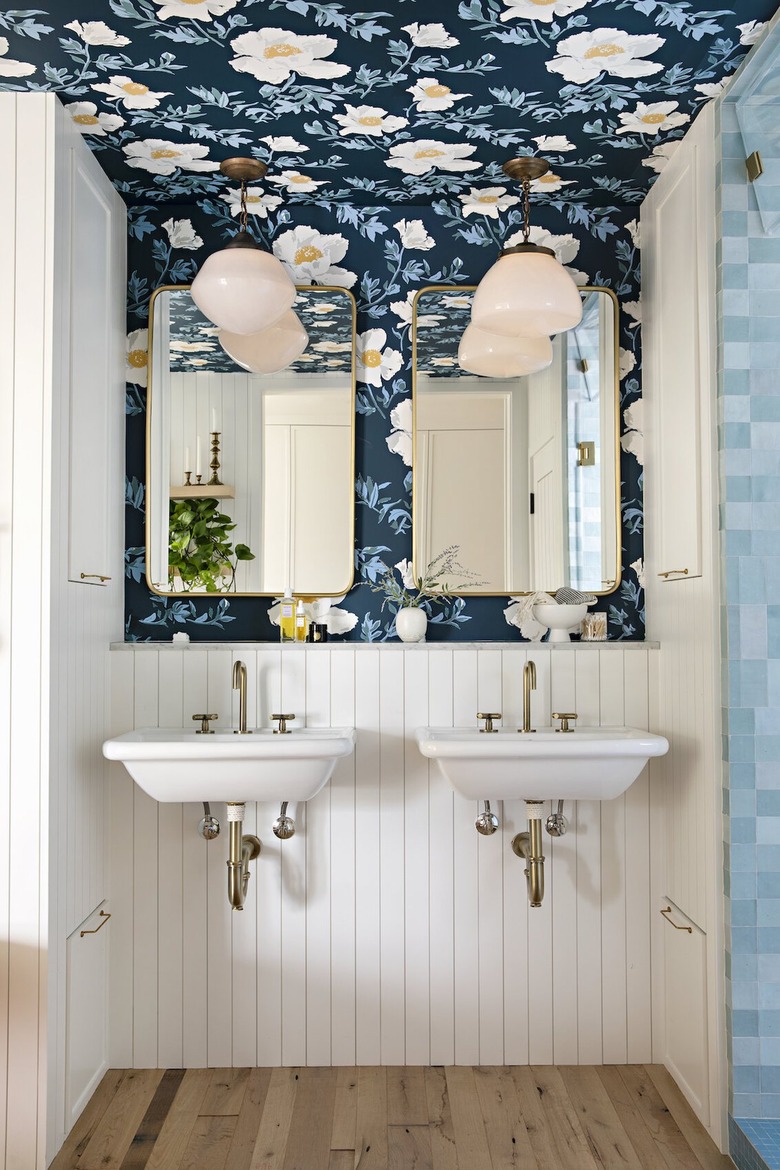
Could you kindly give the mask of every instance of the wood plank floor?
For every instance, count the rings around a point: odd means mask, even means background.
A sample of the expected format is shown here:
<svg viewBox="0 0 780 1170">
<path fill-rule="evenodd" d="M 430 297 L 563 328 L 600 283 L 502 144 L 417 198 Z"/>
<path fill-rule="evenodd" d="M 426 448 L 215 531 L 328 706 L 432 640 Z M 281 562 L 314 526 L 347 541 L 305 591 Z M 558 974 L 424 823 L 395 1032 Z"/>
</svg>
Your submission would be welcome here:
<svg viewBox="0 0 780 1170">
<path fill-rule="evenodd" d="M 51 1170 L 598 1170 L 731 1170 L 733 1162 L 718 1152 L 666 1071 L 658 1066 L 484 1067 L 401 1067 L 156 1070 L 113 1070 L 108 1072 L 52 1165 Z"/>
</svg>

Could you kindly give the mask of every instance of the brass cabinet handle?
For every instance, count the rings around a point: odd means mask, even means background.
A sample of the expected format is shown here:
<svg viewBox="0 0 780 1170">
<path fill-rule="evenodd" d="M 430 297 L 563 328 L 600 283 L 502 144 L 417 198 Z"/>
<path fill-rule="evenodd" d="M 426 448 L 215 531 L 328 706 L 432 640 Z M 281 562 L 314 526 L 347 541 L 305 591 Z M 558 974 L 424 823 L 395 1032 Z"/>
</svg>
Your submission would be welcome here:
<svg viewBox="0 0 780 1170">
<path fill-rule="evenodd" d="M 659 572 L 657 576 L 667 579 L 673 575 L 688 575 L 689 571 L 688 567 L 680 570 L 671 570 L 663 572 Z"/>
<path fill-rule="evenodd" d="M 81 580 L 95 579 L 104 582 L 111 581 L 111 577 L 96 573 L 87 573 L 81 572 L 80 575 Z"/>
<path fill-rule="evenodd" d="M 213 730 L 209 728 L 209 722 L 218 720 L 218 714 L 203 714 L 199 713 L 192 716 L 193 721 L 201 721 L 201 728 L 196 730 L 196 734 L 215 734 Z"/>
<path fill-rule="evenodd" d="M 80 931 L 80 937 L 82 938 L 86 935 L 98 933 L 111 917 L 111 913 L 101 910 L 99 913 L 102 920 L 101 920 L 96 928 L 92 929 L 85 929 Z"/>
<path fill-rule="evenodd" d="M 561 726 L 555 729 L 556 732 L 569 733 L 573 733 L 574 729 L 569 727 L 569 720 L 576 720 L 578 717 L 577 713 L 573 713 L 552 713 L 552 718 L 557 719 L 561 721 Z"/>
<path fill-rule="evenodd" d="M 667 920 L 676 930 L 685 931 L 692 934 L 692 926 L 682 926 L 675 923 L 671 918 L 672 910 L 671 906 L 668 907 L 660 910 L 661 915 L 665 917 Z"/>
<path fill-rule="evenodd" d="M 276 734 L 290 734 L 290 732 L 286 725 L 288 721 L 293 721 L 297 715 L 288 713 L 289 714 L 273 714 L 270 716 L 272 721 L 278 721 L 279 725 L 278 728 L 274 728 L 273 733 Z"/>
<path fill-rule="evenodd" d="M 484 713 L 477 713 L 477 720 L 485 720 L 485 726 L 478 729 L 482 733 L 497 733 L 498 729 L 493 727 L 493 720 L 500 719 L 502 718 L 502 713 L 488 712 Z"/>
</svg>

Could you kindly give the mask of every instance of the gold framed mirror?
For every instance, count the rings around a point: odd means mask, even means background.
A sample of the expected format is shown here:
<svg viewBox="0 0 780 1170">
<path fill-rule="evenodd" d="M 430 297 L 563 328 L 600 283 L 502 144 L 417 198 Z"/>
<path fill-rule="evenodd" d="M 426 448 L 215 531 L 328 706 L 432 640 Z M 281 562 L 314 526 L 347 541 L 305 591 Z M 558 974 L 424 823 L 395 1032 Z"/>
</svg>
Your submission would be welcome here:
<svg viewBox="0 0 780 1170">
<path fill-rule="evenodd" d="M 329 286 L 299 286 L 294 308 L 309 338 L 304 351 L 284 369 L 274 374 L 253 373 L 233 359 L 219 341 L 217 328 L 200 313 L 185 286 L 164 286 L 153 292 L 150 307 L 146 450 L 146 572 L 149 589 L 162 596 L 228 594 L 232 596 L 282 596 L 288 589 L 302 597 L 340 597 L 351 589 L 354 577 L 355 383 L 356 300 L 348 290 Z"/>
<path fill-rule="evenodd" d="M 469 320 L 475 286 L 435 286 L 420 289 L 413 301 L 412 440 L 413 480 L 413 568 L 418 580 L 441 550 L 457 544 L 459 560 L 482 584 L 457 592 L 470 595 L 512 596 L 539 590 L 553 593 L 562 586 L 603 596 L 617 589 L 621 578 L 621 543 L 619 425 L 618 301 L 611 289 L 582 286 L 583 318 L 579 326 L 553 338 L 552 363 L 539 372 L 515 378 L 490 378 L 466 373 L 458 364 L 458 345 Z"/>
</svg>

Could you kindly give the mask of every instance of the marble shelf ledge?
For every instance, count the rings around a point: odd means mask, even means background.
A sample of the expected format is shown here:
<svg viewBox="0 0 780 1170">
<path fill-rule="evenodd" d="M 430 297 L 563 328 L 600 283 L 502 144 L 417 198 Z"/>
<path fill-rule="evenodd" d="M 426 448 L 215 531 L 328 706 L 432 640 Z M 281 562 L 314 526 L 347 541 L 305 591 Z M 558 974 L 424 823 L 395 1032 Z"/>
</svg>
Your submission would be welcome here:
<svg viewBox="0 0 780 1170">
<path fill-rule="evenodd" d="M 563 652 L 604 650 L 637 650 L 660 649 L 660 641 L 597 641 L 557 643 L 510 641 L 475 641 L 403 643 L 399 641 L 375 642 L 345 642 L 333 639 L 325 643 L 282 643 L 275 641 L 194 641 L 184 645 L 167 641 L 137 642 L 112 642 L 109 647 L 113 651 L 124 651 L 163 650 L 185 652 L 196 650 L 246 651 L 278 646 L 286 652 L 295 653 L 303 651 L 342 650 L 370 651 L 378 649 L 408 652 L 460 650 L 499 650 L 507 649 Z"/>
</svg>

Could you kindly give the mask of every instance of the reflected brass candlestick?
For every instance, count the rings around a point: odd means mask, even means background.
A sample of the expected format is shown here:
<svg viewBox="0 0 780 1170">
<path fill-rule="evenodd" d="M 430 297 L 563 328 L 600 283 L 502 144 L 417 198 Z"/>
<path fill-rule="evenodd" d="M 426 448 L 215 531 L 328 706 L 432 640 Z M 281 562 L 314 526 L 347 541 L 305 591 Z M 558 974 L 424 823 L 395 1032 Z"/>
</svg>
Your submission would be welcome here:
<svg viewBox="0 0 780 1170">
<path fill-rule="evenodd" d="M 213 473 L 208 481 L 208 486 L 221 486 L 222 482 L 218 474 L 220 467 L 219 455 L 220 447 L 220 432 L 215 431 L 211 433 L 211 444 L 212 458 L 210 464 Z"/>
<path fill-rule="evenodd" d="M 191 471 L 185 471 L 185 477 L 184 486 L 192 486 L 191 479 L 191 475 L 192 475 Z"/>
</svg>

